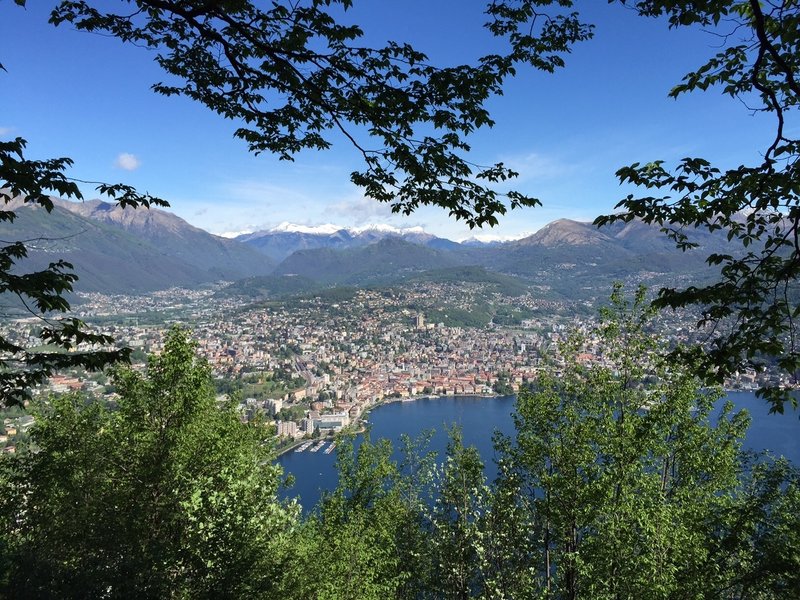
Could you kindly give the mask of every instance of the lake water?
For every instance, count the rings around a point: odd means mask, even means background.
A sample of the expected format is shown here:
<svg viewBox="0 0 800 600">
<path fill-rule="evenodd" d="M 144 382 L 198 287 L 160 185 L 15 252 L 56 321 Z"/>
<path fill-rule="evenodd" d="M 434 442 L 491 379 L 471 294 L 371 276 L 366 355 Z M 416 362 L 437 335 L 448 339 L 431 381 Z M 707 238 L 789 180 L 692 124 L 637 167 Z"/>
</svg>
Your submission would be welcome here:
<svg viewBox="0 0 800 600">
<path fill-rule="evenodd" d="M 492 437 L 495 430 L 511 436 L 514 432 L 512 417 L 515 396 L 486 398 L 476 397 L 449 397 L 390 403 L 376 408 L 369 414 L 371 439 L 388 438 L 398 449 L 402 433 L 415 437 L 430 429 L 436 430 L 429 447 L 443 455 L 448 439 L 446 428 L 456 425 L 461 427 L 465 445 L 474 445 L 480 452 L 487 465 L 487 474 L 491 480 L 494 474 L 492 463 L 494 456 Z M 753 419 L 745 441 L 746 448 L 757 450 L 769 450 L 777 455 L 783 455 L 800 466 L 800 422 L 798 413 L 790 410 L 784 415 L 768 414 L 768 405 L 764 400 L 756 398 L 754 392 L 730 392 L 728 396 L 738 409 L 747 409 Z M 321 491 L 335 488 L 337 481 L 335 466 L 336 453 L 310 452 L 295 453 L 291 451 L 278 458 L 286 473 L 291 473 L 295 478 L 294 486 L 282 494 L 287 497 L 299 497 L 304 507 L 310 508 L 318 501 Z"/>
</svg>

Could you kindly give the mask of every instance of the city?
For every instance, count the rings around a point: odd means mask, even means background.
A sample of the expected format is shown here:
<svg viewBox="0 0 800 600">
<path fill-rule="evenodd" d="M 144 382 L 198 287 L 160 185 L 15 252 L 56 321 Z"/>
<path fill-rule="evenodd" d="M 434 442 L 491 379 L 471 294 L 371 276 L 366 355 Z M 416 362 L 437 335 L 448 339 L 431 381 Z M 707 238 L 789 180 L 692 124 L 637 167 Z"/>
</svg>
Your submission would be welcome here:
<svg viewBox="0 0 800 600">
<path fill-rule="evenodd" d="M 283 449 L 290 447 L 292 441 L 356 425 L 364 412 L 381 402 L 427 396 L 512 394 L 536 378 L 543 366 L 556 371 L 565 364 L 558 349 L 571 333 L 588 334 L 597 318 L 584 308 L 577 317 L 576 304 L 536 298 L 532 293 L 510 297 L 476 284 L 423 282 L 400 289 L 334 289 L 319 295 L 256 303 L 243 298 L 219 296 L 226 284 L 217 284 L 198 290 L 174 288 L 144 296 L 83 294 L 74 312 L 81 318 L 114 336 L 118 344 L 133 348 L 133 367 L 143 369 L 148 354 L 161 352 L 166 331 L 173 323 L 188 328 L 212 370 L 221 400 L 236 391 L 243 419 L 272 419 Z M 107 374 L 75 371 L 51 376 L 49 384 L 36 390 L 37 395 L 83 390 L 112 402 L 116 396 Z M 497 314 L 507 315 L 512 308 L 517 316 L 504 325 L 491 322 L 481 327 L 457 325 L 430 319 L 431 314 L 452 321 L 446 310 L 468 312 L 489 302 Z M 671 343 L 694 343 L 703 339 L 686 314 L 663 312 L 656 321 Z M 728 389 L 752 389 L 768 383 L 789 383 L 770 371 L 748 370 L 725 382 Z M 15 432 L 26 432 L 33 422 L 28 414 L 5 419 L 4 452 L 15 452 Z M 4 336 L 22 342 L 40 322 L 34 317 L 5 323 Z M 578 360 L 603 364 L 602 350 L 591 337 Z"/>
</svg>

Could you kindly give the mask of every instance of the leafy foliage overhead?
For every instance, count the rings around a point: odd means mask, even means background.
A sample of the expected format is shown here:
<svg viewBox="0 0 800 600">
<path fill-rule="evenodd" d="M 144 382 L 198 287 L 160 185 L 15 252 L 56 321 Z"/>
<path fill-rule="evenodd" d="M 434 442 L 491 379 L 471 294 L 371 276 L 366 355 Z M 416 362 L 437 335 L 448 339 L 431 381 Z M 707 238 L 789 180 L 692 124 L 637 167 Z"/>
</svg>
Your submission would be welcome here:
<svg viewBox="0 0 800 600">
<path fill-rule="evenodd" d="M 617 171 L 618 179 L 653 191 L 653 195 L 638 197 L 630 195 L 619 203 L 622 213 L 598 218 L 597 224 L 638 219 L 661 226 L 682 250 L 694 247 L 692 228 L 722 230 L 748 248 L 743 254 L 714 253 L 707 263 L 721 267 L 721 278 L 710 285 L 662 289 L 656 304 L 661 307 L 702 306 L 700 325 L 710 329 L 711 348 L 693 351 L 707 376 L 717 380 L 757 360 L 774 360 L 789 379 L 761 392 L 769 397 L 775 410 L 781 411 L 787 399 L 796 404 L 783 383 L 796 383 L 800 364 L 797 322 L 800 312 L 797 280 L 800 275 L 800 143 L 794 118 L 800 97 L 800 7 L 794 0 L 716 0 L 712 2 L 665 0 L 620 1 L 646 16 L 667 18 L 671 27 L 692 26 L 711 27 L 719 36 L 721 50 L 671 90 L 671 97 L 716 88 L 747 106 L 754 113 L 768 113 L 774 117 L 774 132 L 758 163 L 721 170 L 702 158 L 686 157 L 671 169 L 661 161 L 633 164 Z"/>
<path fill-rule="evenodd" d="M 555 7 L 547 0 L 493 0 L 486 8 L 490 33 L 509 42 L 506 53 L 483 56 L 473 65 L 435 66 L 426 55 L 408 44 L 390 41 L 384 47 L 370 48 L 359 43 L 364 33 L 359 26 L 344 24 L 341 17 L 353 4 L 352 0 L 277 1 L 265 5 L 248 1 L 208 1 L 130 0 L 113 3 L 119 12 L 113 12 L 109 5 L 78 0 L 61 2 L 51 15 L 53 24 L 69 23 L 82 30 L 110 34 L 122 40 L 156 50 L 156 61 L 171 78 L 153 86 L 159 94 L 188 96 L 238 124 L 235 135 L 245 141 L 252 152 L 271 152 L 288 161 L 303 149 L 329 149 L 335 131 L 344 136 L 363 157 L 363 168 L 350 177 L 370 198 L 390 203 L 395 212 L 411 213 L 421 205 L 438 205 L 470 226 L 494 225 L 507 208 L 538 205 L 538 200 L 515 191 L 500 193 L 495 185 L 518 175 L 501 163 L 482 167 L 468 161 L 468 136 L 477 129 L 494 124 L 484 104 L 493 96 L 501 94 L 504 81 L 522 64 L 550 72 L 563 65 L 563 56 L 575 42 L 591 38 L 592 29 L 567 10 L 573 2 L 560 0 Z"/>
</svg>

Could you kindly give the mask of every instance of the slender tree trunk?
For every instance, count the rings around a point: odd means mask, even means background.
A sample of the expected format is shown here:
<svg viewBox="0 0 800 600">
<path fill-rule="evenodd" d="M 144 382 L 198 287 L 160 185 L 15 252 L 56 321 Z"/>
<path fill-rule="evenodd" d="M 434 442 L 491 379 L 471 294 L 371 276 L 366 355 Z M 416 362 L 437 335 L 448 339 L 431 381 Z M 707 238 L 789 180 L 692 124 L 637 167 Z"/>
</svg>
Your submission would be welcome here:
<svg viewBox="0 0 800 600">
<path fill-rule="evenodd" d="M 548 596 L 551 589 L 552 582 L 551 569 L 551 554 L 550 552 L 551 542 L 549 516 L 545 516 L 544 529 L 545 563 L 546 583 L 546 588 L 548 592 Z M 550 507 L 550 493 L 549 490 L 545 492 L 545 503 L 546 515 L 549 515 Z M 549 464 L 548 469 L 549 476 L 552 476 L 553 472 L 552 464 Z"/>
<path fill-rule="evenodd" d="M 577 550 L 577 525 L 573 519 L 568 536 L 567 550 L 570 556 L 565 574 L 566 586 L 566 598 L 569 600 L 577 600 L 578 584 L 577 570 L 574 557 Z"/>
<path fill-rule="evenodd" d="M 545 549 L 545 572 L 546 582 L 545 587 L 549 594 L 551 587 L 551 569 L 550 546 L 551 543 L 550 538 L 549 523 L 547 519 L 545 521 L 544 543 Z"/>
</svg>

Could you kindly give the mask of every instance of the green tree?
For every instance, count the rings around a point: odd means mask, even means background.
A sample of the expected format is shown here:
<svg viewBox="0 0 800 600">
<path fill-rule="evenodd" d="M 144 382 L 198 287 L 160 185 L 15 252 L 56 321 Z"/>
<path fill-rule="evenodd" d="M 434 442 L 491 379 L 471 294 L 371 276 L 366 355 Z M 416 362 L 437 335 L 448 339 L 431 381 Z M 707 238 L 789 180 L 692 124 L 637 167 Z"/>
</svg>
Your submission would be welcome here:
<svg viewBox="0 0 800 600">
<path fill-rule="evenodd" d="M 542 595 L 542 582 L 538 568 L 538 533 L 536 518 L 527 495 L 526 481 L 513 459 L 509 440 L 497 434 L 494 441 L 498 476 L 488 489 L 484 502 L 484 508 L 479 524 L 479 541 L 476 553 L 480 578 L 479 597 L 489 599 L 537 598 Z"/>
<path fill-rule="evenodd" d="M 329 600 L 360 600 L 416 597 L 421 585 L 421 575 L 427 571 L 424 561 L 426 555 L 422 515 L 423 491 L 431 470 L 430 457 L 420 451 L 420 445 L 406 441 L 403 460 L 399 463 L 392 459 L 393 448 L 386 439 L 373 444 L 368 437 L 355 450 L 352 438 L 340 439 L 337 448 L 337 463 L 339 483 L 336 489 L 323 496 L 317 509 L 304 524 L 295 540 L 298 554 L 287 574 L 286 586 L 282 593 L 291 598 Z M 319 577 L 309 578 L 309 572 L 319 572 Z"/>
<path fill-rule="evenodd" d="M 688 157 L 671 167 L 659 160 L 633 164 L 618 171 L 619 180 L 651 190 L 652 195 L 627 197 L 617 205 L 623 212 L 599 218 L 597 224 L 638 219 L 657 225 L 685 251 L 698 245 L 694 230 L 723 231 L 733 243 L 730 251 L 709 256 L 706 262 L 719 269 L 720 277 L 711 284 L 661 290 L 655 304 L 660 307 L 697 306 L 701 312 L 699 325 L 712 331 L 712 344 L 689 351 L 704 377 L 719 382 L 738 369 L 764 359 L 774 362 L 794 384 L 800 371 L 797 322 L 800 311 L 797 279 L 800 273 L 800 190 L 797 185 L 800 144 L 791 120 L 800 104 L 800 8 L 795 0 L 714 0 L 619 0 L 645 16 L 667 18 L 670 27 L 707 27 L 713 30 L 719 49 L 713 57 L 683 78 L 670 92 L 671 97 L 715 88 L 737 100 L 753 113 L 767 113 L 773 117 L 774 129 L 758 163 L 722 169 L 701 158 Z M 785 401 L 797 406 L 787 387 L 772 385 L 760 391 L 773 403 L 773 409 L 782 412 Z"/>
<path fill-rule="evenodd" d="M 748 422 L 745 414 L 733 414 L 727 403 L 716 420 L 711 414 L 717 395 L 698 390 L 698 382 L 658 360 L 657 343 L 645 332 L 648 316 L 643 290 L 628 304 L 617 287 L 599 330 L 604 364 L 583 366 L 574 360 L 582 345 L 578 339 L 563 350 L 569 363 L 562 378 L 543 376 L 537 383 L 536 391 L 522 391 L 518 397 L 515 445 L 506 444 L 506 459 L 513 467 L 501 472 L 501 480 L 513 474 L 512 489 L 525 490 L 519 504 L 528 509 L 536 531 L 535 546 L 525 549 L 535 565 L 546 598 L 640 598 L 721 597 L 748 556 L 742 545 L 724 552 L 721 547 L 728 515 L 739 507 L 742 470 L 739 456 L 740 442 Z"/>
<path fill-rule="evenodd" d="M 479 524 L 485 509 L 486 488 L 483 463 L 477 450 L 473 447 L 464 447 L 460 431 L 452 428 L 441 476 L 436 489 L 436 497 L 430 521 L 430 544 L 434 574 L 429 584 L 429 591 L 433 591 L 433 597 L 458 600 L 471 598 L 479 586 L 479 554 L 482 543 Z"/>
<path fill-rule="evenodd" d="M 275 498 L 280 478 L 278 467 L 272 464 L 270 447 L 262 443 L 266 430 L 242 424 L 233 405 L 217 405 L 208 366 L 194 355 L 195 348 L 180 329 L 170 331 L 163 354 L 150 358 L 146 375 L 122 368 L 114 375 L 121 395 L 116 412 L 76 396 L 53 397 L 42 409 L 32 435 L 39 450 L 11 460 L 14 468 L 5 490 L 14 489 L 13 504 L 5 503 L 8 528 L 3 563 L 8 574 L 5 592 L 11 597 L 146 597 L 151 598 L 268 596 L 280 573 L 282 556 L 295 518 L 293 509 Z"/>
<path fill-rule="evenodd" d="M 497 381 L 493 384 L 492 388 L 495 393 L 502 395 L 510 395 L 514 393 L 513 387 L 510 385 L 509 380 L 510 375 L 506 372 L 500 372 L 497 376 Z"/>
<path fill-rule="evenodd" d="M 761 461 L 753 467 L 740 509 L 736 511 L 734 524 L 722 547 L 726 550 L 737 549 L 732 554 L 749 554 L 748 568 L 738 570 L 733 589 L 739 589 L 741 598 L 791 598 L 800 595 L 800 474 L 797 468 L 784 460 L 773 462 Z"/>
</svg>

